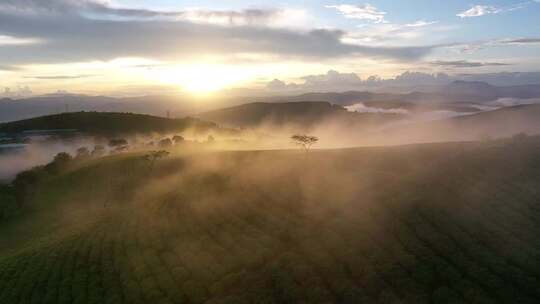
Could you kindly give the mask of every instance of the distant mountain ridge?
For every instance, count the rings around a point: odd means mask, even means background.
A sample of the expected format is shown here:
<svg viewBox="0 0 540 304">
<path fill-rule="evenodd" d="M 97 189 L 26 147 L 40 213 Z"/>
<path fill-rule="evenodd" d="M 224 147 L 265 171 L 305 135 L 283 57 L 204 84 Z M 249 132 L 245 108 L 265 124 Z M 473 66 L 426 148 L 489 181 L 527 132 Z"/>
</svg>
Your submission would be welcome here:
<svg viewBox="0 0 540 304">
<path fill-rule="evenodd" d="M 534 85 L 504 86 L 494 86 L 484 82 L 455 81 L 447 85 L 439 87 L 435 87 L 425 91 L 415 91 L 408 93 L 380 93 L 365 91 L 348 91 L 339 93 L 333 92 L 309 93 L 293 96 L 273 96 L 260 98 L 259 101 L 274 102 L 323 101 L 345 106 L 361 102 L 395 102 L 418 103 L 449 103 L 464 102 L 479 103 L 492 101 L 502 98 L 540 98 L 540 84 Z"/>
<path fill-rule="evenodd" d="M 160 96 L 120 97 L 95 96 L 68 94 L 52 94 L 21 99 L 12 99 L 8 98 L 0 99 L 0 122 L 14 121 L 18 120 L 47 115 L 57 114 L 67 112 L 89 111 L 108 112 L 127 112 L 165 117 L 169 114 L 172 117 L 178 117 L 187 115 L 200 110 L 208 110 L 214 107 L 221 107 L 219 99 L 202 103 L 186 96 L 170 96 L 166 95 Z"/>
<path fill-rule="evenodd" d="M 494 86 L 484 82 L 455 81 L 445 86 L 431 88 L 424 91 L 415 91 L 407 93 L 387 93 L 363 91 L 329 92 L 314 92 L 289 96 L 241 97 L 226 97 L 209 100 L 202 102 L 190 96 L 149 96 L 118 98 L 103 96 L 71 95 L 47 95 L 15 100 L 7 98 L 0 99 L 0 122 L 11 121 L 46 115 L 77 111 L 126 112 L 164 116 L 178 117 L 243 104 L 257 102 L 273 103 L 300 102 L 310 101 L 315 102 L 328 102 L 336 105 L 347 106 L 359 103 L 369 103 L 373 106 L 388 104 L 423 104 L 481 103 L 493 101 L 502 98 L 515 98 L 519 99 L 540 98 L 540 85 L 500 86 Z"/>
</svg>

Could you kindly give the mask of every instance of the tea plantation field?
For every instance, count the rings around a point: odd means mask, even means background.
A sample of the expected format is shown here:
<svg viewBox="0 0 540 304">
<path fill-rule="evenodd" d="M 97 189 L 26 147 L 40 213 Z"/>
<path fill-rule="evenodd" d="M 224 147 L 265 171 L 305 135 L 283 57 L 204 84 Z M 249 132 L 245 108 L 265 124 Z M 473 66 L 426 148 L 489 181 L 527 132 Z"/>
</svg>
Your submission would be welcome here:
<svg viewBox="0 0 540 304">
<path fill-rule="evenodd" d="M 173 154 L 150 167 L 137 153 L 82 162 L 58 176 L 41 181 L 23 212 L 0 224 L 0 303 L 351 303 L 540 303 L 540 144 L 532 141 L 495 144 L 461 143 L 313 151 L 306 155 L 299 151 L 221 152 L 192 155 Z"/>
</svg>

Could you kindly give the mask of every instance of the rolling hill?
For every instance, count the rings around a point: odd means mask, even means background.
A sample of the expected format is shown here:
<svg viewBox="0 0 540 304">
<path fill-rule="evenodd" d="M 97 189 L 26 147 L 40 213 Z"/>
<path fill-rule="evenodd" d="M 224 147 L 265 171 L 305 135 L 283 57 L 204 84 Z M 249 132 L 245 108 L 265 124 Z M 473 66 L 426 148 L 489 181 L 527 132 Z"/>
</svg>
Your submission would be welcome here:
<svg viewBox="0 0 540 304">
<path fill-rule="evenodd" d="M 326 102 L 304 102 L 264 103 L 260 102 L 258 103 L 251 103 L 233 107 L 212 111 L 199 114 L 198 117 L 224 125 L 236 127 L 258 127 L 262 126 L 283 128 L 281 127 L 287 127 L 308 129 L 322 123 L 329 121 L 338 121 L 345 125 L 373 125 L 382 124 L 394 120 L 399 120 L 402 116 L 398 114 L 362 113 L 357 113 L 349 112 L 343 107 Z"/>
<path fill-rule="evenodd" d="M 172 119 L 140 114 L 123 113 L 81 112 L 72 112 L 46 116 L 0 124 L 0 133 L 17 133 L 35 130 L 75 130 L 79 132 L 91 135 L 128 135 L 141 133 L 164 132 L 172 132 L 183 131 L 189 129 L 196 131 L 205 132 L 211 130 L 218 130 L 219 128 L 216 124 L 199 120 L 194 118 Z"/>
<path fill-rule="evenodd" d="M 540 134 L 540 104 L 534 104 L 530 105 L 521 105 L 501 108 L 496 110 L 435 121 L 422 123 L 413 123 L 405 125 L 401 125 L 385 130 L 379 137 L 389 141 L 404 139 L 408 142 L 425 142 L 440 141 L 463 140 L 476 140 L 485 139 L 489 137 L 494 138 L 509 137 L 522 132 L 530 134 Z"/>
<path fill-rule="evenodd" d="M 21 213 L 0 225 L 0 303 L 514 303 L 537 303 L 540 299 L 540 207 L 540 161 L 537 139 L 526 141 L 495 146 L 484 144 L 448 144 L 314 151 L 307 156 L 298 151 L 233 152 L 198 155 L 175 155 L 160 161 L 151 170 L 140 155 L 120 155 L 75 164 L 60 174 L 39 181 Z"/>
</svg>

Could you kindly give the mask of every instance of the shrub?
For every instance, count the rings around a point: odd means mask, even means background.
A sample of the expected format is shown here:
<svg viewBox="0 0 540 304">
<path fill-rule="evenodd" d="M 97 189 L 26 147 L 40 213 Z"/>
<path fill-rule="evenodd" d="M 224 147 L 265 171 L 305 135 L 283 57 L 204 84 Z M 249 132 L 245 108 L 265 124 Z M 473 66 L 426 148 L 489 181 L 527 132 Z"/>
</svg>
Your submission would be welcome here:
<svg viewBox="0 0 540 304">
<path fill-rule="evenodd" d="M 172 140 L 176 146 L 177 145 L 183 143 L 185 141 L 184 137 L 183 137 L 179 135 L 174 135 L 176 136 L 173 136 Z"/>
<path fill-rule="evenodd" d="M 160 140 L 158 144 L 159 147 L 164 148 L 172 146 L 173 143 L 172 143 L 171 139 L 167 138 L 163 138 L 165 139 Z"/>
<path fill-rule="evenodd" d="M 13 188 L 15 195 L 16 200 L 18 207 L 22 207 L 29 196 L 33 193 L 33 189 L 35 185 L 46 173 L 43 166 L 39 166 L 26 171 L 24 171 L 18 174 L 17 175 L 12 183 Z"/>
<path fill-rule="evenodd" d="M 10 217 L 16 213 L 18 208 L 14 188 L 6 185 L 0 185 L 0 221 Z"/>
<path fill-rule="evenodd" d="M 50 174 L 57 174 L 63 171 L 71 161 L 73 159 L 71 155 L 65 152 L 62 152 L 57 154 L 54 158 L 52 162 L 51 162 L 45 166 L 45 170 Z"/>
<path fill-rule="evenodd" d="M 76 158 L 79 159 L 84 159 L 89 157 L 90 156 L 90 152 L 88 148 L 86 147 L 81 147 L 77 149 L 76 154 Z"/>
<path fill-rule="evenodd" d="M 113 139 L 109 140 L 108 145 L 109 147 L 114 148 L 125 146 L 129 145 L 128 144 L 127 140 L 121 138 L 119 139 Z"/>
</svg>

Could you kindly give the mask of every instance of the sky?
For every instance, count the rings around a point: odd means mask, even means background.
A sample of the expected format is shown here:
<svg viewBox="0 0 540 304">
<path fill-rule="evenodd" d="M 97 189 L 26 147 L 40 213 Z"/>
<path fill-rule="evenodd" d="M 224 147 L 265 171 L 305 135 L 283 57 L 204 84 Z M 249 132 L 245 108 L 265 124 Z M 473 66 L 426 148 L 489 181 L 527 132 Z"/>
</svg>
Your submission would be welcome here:
<svg viewBox="0 0 540 304">
<path fill-rule="evenodd" d="M 374 75 L 383 79 L 396 77 L 407 71 L 428 73 L 466 74 L 508 72 L 538 72 L 540 66 L 540 0 L 518 1 L 505 0 L 491 1 L 442 1 L 412 0 L 406 1 L 372 0 L 368 2 L 332 0 L 303 1 L 293 0 L 280 2 L 235 0 L 230 1 L 130 0 L 0 0 L 0 89 L 0 95 L 9 96 L 63 92 L 94 94 L 149 94 L 165 92 L 191 92 L 195 94 L 207 94 L 225 89 L 239 88 L 250 89 L 264 88 L 270 84 L 294 84 L 331 71 L 346 74 L 353 73 L 363 80 Z"/>
</svg>

